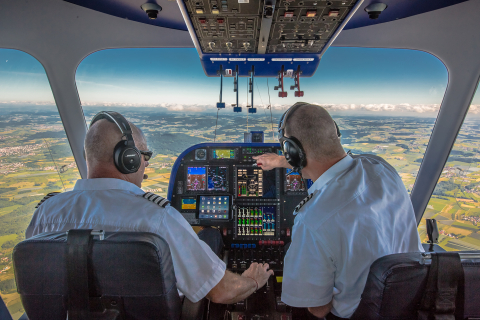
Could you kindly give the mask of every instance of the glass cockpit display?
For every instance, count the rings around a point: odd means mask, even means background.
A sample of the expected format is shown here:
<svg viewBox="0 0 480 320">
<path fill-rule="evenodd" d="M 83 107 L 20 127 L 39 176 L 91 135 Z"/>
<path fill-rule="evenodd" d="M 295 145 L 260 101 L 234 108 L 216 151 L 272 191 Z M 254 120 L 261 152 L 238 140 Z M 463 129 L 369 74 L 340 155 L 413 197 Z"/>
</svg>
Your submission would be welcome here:
<svg viewBox="0 0 480 320">
<path fill-rule="evenodd" d="M 217 160 L 224 159 L 235 159 L 235 149 L 213 149 L 212 152 L 212 158 Z"/>
<path fill-rule="evenodd" d="M 290 192 L 288 191 L 293 191 L 298 192 L 305 191 L 305 184 L 300 174 L 299 174 L 295 172 L 293 172 L 293 174 L 291 169 L 286 169 L 285 186 L 285 191 Z"/>
<path fill-rule="evenodd" d="M 226 195 L 220 196 L 200 196 L 199 219 L 229 219 L 230 209 L 230 196 Z"/>
<path fill-rule="evenodd" d="M 276 211 L 276 206 L 239 206 L 237 213 L 237 236 L 275 236 Z"/>
<path fill-rule="evenodd" d="M 248 197 L 275 198 L 276 194 L 275 172 L 274 170 L 266 171 L 261 170 L 263 169 L 252 167 L 246 167 L 242 168 L 237 168 L 237 195 L 239 198 Z"/>
<path fill-rule="evenodd" d="M 208 191 L 221 191 L 225 192 L 228 191 L 228 167 L 218 166 L 212 166 L 207 168 L 207 187 Z"/>
<path fill-rule="evenodd" d="M 193 197 L 183 197 L 181 201 L 181 209 L 184 210 L 196 210 L 197 208 L 197 200 L 195 196 Z"/>
<path fill-rule="evenodd" d="M 201 191 L 205 190 L 206 186 L 206 168 L 204 167 L 188 167 L 187 172 L 187 191 Z"/>
</svg>

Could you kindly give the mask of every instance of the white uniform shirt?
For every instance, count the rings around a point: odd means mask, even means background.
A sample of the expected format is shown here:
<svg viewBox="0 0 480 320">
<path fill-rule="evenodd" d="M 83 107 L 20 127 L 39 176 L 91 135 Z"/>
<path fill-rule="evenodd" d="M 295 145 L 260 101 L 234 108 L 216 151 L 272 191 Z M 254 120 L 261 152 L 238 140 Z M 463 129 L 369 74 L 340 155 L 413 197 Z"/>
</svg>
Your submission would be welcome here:
<svg viewBox="0 0 480 320">
<path fill-rule="evenodd" d="M 142 197 L 146 193 L 135 185 L 129 182 L 117 179 L 102 178 L 100 179 L 81 179 L 77 181 L 73 191 L 58 194 L 47 200 L 36 210 L 26 231 L 26 238 L 45 232 L 66 231 L 70 229 L 100 229 L 107 232 L 124 231 L 156 233 L 166 240 L 169 246 L 177 282 L 177 287 L 191 302 L 196 302 L 205 297 L 210 290 L 223 278 L 227 266 L 217 256 L 204 241 L 200 240 L 191 227 L 179 212 L 169 205 L 164 208 Z"/>
<path fill-rule="evenodd" d="M 285 257 L 283 283 L 282 301 L 289 305 L 297 307 L 316 307 L 326 305 L 333 299 L 332 314 L 344 318 L 350 318 L 359 304 L 371 264 L 377 259 L 388 254 L 407 252 L 423 252 L 417 229 L 415 217 L 410 198 L 401 179 L 395 169 L 379 157 L 370 155 L 352 156 L 347 155 L 318 178 L 308 191 L 314 195 L 298 211 L 292 231 L 292 242 Z"/>
</svg>

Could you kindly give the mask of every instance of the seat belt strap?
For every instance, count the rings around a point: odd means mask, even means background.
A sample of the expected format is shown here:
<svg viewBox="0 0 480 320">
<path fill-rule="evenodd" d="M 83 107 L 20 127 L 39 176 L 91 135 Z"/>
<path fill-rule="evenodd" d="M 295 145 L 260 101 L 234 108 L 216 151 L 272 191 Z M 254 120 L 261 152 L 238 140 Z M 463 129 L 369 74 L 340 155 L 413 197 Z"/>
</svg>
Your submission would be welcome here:
<svg viewBox="0 0 480 320">
<path fill-rule="evenodd" d="M 463 289 L 463 269 L 458 253 L 447 252 L 445 253 L 432 253 L 432 262 L 429 270 L 425 292 L 419 308 L 418 315 L 419 320 L 455 320 L 457 296 L 463 293 L 458 291 Z M 458 299 L 458 304 L 463 304 L 462 299 Z"/>
<path fill-rule="evenodd" d="M 69 230 L 67 238 L 67 273 L 68 299 L 67 320 L 85 320 L 90 319 L 89 303 L 88 258 L 93 239 L 92 230 L 78 229 L 76 230 Z"/>
</svg>

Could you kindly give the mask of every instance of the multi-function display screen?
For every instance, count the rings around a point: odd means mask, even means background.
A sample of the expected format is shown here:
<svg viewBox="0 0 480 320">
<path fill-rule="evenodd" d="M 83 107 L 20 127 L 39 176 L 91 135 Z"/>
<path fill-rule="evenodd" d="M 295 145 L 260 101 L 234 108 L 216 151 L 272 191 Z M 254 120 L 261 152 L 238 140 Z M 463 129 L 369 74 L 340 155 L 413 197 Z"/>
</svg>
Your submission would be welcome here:
<svg viewBox="0 0 480 320">
<path fill-rule="evenodd" d="M 196 210 L 197 208 L 197 201 L 196 197 L 183 197 L 181 201 L 181 209 L 184 210 Z"/>
<path fill-rule="evenodd" d="M 276 206 L 239 206 L 237 213 L 237 236 L 275 236 L 276 211 Z"/>
<path fill-rule="evenodd" d="M 230 196 L 200 196 L 199 205 L 199 219 L 229 219 L 230 211 Z"/>
<path fill-rule="evenodd" d="M 200 191 L 205 190 L 206 186 L 206 168 L 204 167 L 188 167 L 187 172 L 187 191 Z"/>
<path fill-rule="evenodd" d="M 212 158 L 215 159 L 235 159 L 235 149 L 213 149 L 212 152 Z"/>
<path fill-rule="evenodd" d="M 207 169 L 208 173 L 207 186 L 208 191 L 222 191 L 227 192 L 228 190 L 228 167 L 214 166 L 212 166 Z"/>
<path fill-rule="evenodd" d="M 285 186 L 285 191 L 294 191 L 296 192 L 305 191 L 305 184 L 302 178 L 299 173 L 293 172 L 293 174 L 291 169 L 286 169 Z"/>
<path fill-rule="evenodd" d="M 247 167 L 243 168 L 237 168 L 237 195 L 239 198 L 244 197 L 251 197 L 274 198 L 276 197 L 276 189 L 275 170 L 265 171 L 261 170 L 263 169 L 252 167 Z"/>
</svg>

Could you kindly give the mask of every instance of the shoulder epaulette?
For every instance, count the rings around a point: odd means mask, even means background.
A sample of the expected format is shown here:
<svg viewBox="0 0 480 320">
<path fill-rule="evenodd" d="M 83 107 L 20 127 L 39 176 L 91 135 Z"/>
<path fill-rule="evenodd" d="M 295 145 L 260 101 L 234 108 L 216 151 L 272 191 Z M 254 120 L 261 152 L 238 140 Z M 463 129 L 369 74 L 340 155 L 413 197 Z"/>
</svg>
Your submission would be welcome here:
<svg viewBox="0 0 480 320">
<path fill-rule="evenodd" d="M 53 193 L 48 193 L 36 206 L 35 208 L 37 208 L 44 202 L 50 198 L 56 195 L 62 193 L 60 192 L 51 192 Z"/>
<path fill-rule="evenodd" d="M 310 194 L 299 203 L 295 208 L 294 212 L 298 212 L 313 196 L 313 193 Z"/>
<path fill-rule="evenodd" d="M 165 208 L 169 203 L 170 205 L 170 201 L 160 196 L 150 192 L 148 192 L 143 195 L 143 197 L 146 199 L 152 202 L 153 202 L 161 207 Z"/>
</svg>

